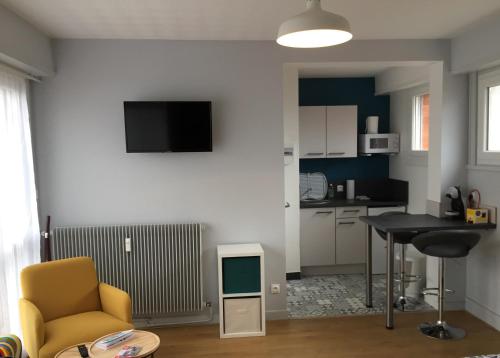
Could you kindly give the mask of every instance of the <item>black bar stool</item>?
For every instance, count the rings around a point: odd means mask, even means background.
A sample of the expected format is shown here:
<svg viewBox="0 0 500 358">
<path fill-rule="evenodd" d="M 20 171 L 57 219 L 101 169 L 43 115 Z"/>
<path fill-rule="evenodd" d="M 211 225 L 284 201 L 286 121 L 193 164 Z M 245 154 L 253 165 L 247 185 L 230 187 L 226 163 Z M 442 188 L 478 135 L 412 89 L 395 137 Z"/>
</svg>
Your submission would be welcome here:
<svg viewBox="0 0 500 358">
<path fill-rule="evenodd" d="M 445 340 L 460 339 L 465 336 L 465 330 L 450 326 L 443 320 L 445 292 L 452 292 L 445 289 L 445 258 L 456 258 L 468 256 L 469 251 L 480 241 L 480 234 L 468 231 L 438 231 L 436 232 L 430 232 L 418 235 L 412 239 L 412 243 L 418 250 L 426 255 L 440 258 L 438 272 L 439 278 L 438 293 L 436 294 L 438 298 L 438 321 L 435 323 L 424 323 L 419 326 L 421 333 L 429 337 Z M 425 289 L 428 291 L 437 289 Z M 423 294 L 431 294 L 427 292 Z"/>
<path fill-rule="evenodd" d="M 399 284 L 399 296 L 394 303 L 394 307 L 402 311 L 413 311 L 416 304 L 406 297 L 406 283 L 416 282 L 421 279 L 418 276 L 406 274 L 406 251 L 407 245 L 412 243 L 412 240 L 419 232 L 403 232 L 401 233 L 394 233 L 394 243 L 399 244 L 400 246 L 400 263 L 399 276 L 396 280 Z M 380 214 L 380 216 L 397 215 L 408 215 L 407 213 L 392 211 Z M 376 231 L 385 241 L 387 238 L 387 234 L 377 228 Z"/>
</svg>

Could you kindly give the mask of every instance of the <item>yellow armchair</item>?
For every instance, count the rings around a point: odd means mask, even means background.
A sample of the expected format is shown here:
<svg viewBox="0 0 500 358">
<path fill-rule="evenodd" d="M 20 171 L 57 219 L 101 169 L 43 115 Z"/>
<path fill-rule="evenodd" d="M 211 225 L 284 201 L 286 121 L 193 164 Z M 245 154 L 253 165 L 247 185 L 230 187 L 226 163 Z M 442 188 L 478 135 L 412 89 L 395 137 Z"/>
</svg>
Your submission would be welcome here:
<svg viewBox="0 0 500 358">
<path fill-rule="evenodd" d="M 133 328 L 131 317 L 131 301 L 129 295 L 123 291 L 107 284 L 98 282 L 93 262 L 90 257 L 78 257 L 33 265 L 25 268 L 21 273 L 21 284 L 23 297 L 19 302 L 20 315 L 25 347 L 31 358 L 52 358 L 59 351 L 74 344 L 91 341 L 109 333 Z"/>
<path fill-rule="evenodd" d="M 99 283 L 99 292 L 101 301 L 102 311 L 111 315 L 116 318 L 125 322 L 132 323 L 131 310 L 131 300 L 129 296 L 126 292 L 108 284 L 104 283 Z"/>
</svg>

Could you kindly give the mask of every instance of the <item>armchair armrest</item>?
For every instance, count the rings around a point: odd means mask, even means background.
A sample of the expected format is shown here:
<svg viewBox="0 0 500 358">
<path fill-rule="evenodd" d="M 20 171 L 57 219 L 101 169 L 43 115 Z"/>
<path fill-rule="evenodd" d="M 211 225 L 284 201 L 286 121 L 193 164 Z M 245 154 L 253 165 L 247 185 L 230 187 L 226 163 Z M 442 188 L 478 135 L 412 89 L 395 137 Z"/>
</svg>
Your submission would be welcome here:
<svg viewBox="0 0 500 358">
<path fill-rule="evenodd" d="M 43 316 L 37 307 L 29 300 L 22 298 L 19 301 L 19 306 L 21 326 L 26 350 L 30 357 L 38 357 L 40 348 L 45 344 L 45 326 Z"/>
<path fill-rule="evenodd" d="M 132 312 L 132 306 L 130 297 L 127 292 L 112 286 L 105 283 L 99 283 L 99 289 L 100 299 L 103 312 L 107 313 L 119 319 L 128 323 L 132 323 L 131 310 Z"/>
</svg>

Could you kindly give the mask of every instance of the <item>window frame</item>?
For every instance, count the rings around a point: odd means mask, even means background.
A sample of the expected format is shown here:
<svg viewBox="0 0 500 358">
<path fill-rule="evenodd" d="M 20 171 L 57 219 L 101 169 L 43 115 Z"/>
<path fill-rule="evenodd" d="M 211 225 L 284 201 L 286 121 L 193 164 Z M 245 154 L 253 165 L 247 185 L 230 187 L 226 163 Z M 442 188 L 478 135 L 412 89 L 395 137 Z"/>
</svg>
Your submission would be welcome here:
<svg viewBox="0 0 500 358">
<path fill-rule="evenodd" d="M 476 93 L 477 103 L 477 122 L 476 145 L 476 160 L 478 165 L 500 166 L 500 151 L 488 151 L 487 148 L 488 126 L 488 98 L 488 88 L 498 86 L 500 86 L 500 68 L 495 68 L 479 72 L 477 76 L 477 89 Z"/>
<path fill-rule="evenodd" d="M 412 108 L 411 131 L 411 136 L 410 151 L 415 154 L 427 154 L 429 151 L 429 149 L 415 149 L 416 137 L 416 133 L 419 133 L 420 141 L 421 143 L 422 131 L 422 124 L 423 120 L 422 111 L 421 108 L 418 113 L 420 117 L 417 125 L 417 122 L 417 103 L 420 108 L 422 102 L 421 98 L 426 95 L 429 95 L 429 101 L 430 99 L 430 91 L 426 89 L 416 93 L 412 95 Z M 417 126 L 420 128 L 417 132 Z M 421 144 L 418 146 L 421 147 Z"/>
</svg>

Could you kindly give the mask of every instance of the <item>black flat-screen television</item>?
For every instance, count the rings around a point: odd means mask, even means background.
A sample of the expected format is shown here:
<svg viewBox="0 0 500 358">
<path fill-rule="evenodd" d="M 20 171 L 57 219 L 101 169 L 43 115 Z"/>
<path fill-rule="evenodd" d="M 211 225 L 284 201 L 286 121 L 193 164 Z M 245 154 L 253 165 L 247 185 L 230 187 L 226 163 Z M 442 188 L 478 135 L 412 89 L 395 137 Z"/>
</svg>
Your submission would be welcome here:
<svg viewBox="0 0 500 358">
<path fill-rule="evenodd" d="M 160 152 L 212 152 L 212 132 L 211 101 L 166 101 L 162 102 L 142 101 L 124 101 L 124 108 L 126 143 L 126 153 Z"/>
</svg>

